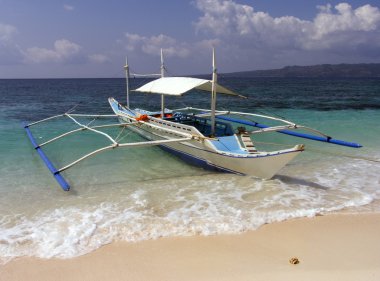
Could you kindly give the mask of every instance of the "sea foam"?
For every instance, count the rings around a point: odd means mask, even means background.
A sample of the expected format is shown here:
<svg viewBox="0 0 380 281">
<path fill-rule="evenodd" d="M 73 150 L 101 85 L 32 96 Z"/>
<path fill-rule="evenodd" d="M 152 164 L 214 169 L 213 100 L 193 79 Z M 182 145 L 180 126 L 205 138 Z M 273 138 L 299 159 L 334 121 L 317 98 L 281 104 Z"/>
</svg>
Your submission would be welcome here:
<svg viewBox="0 0 380 281">
<path fill-rule="evenodd" d="M 344 161 L 339 160 L 333 164 L 323 165 L 319 162 L 293 164 L 284 169 L 280 175 L 271 180 L 263 180 L 227 174 L 205 174 L 200 177 L 194 176 L 176 177 L 139 182 L 127 192 L 122 188 L 109 188 L 107 196 L 99 194 L 95 199 L 81 195 L 82 201 L 77 198 L 68 197 L 55 204 L 28 215 L 10 214 L 3 216 L 0 222 L 0 254 L 2 263 L 21 256 L 34 256 L 42 258 L 70 258 L 90 252 L 106 244 L 116 241 L 125 241 L 134 242 L 163 237 L 201 235 L 232 234 L 256 229 L 264 224 L 300 217 L 308 217 L 340 210 L 349 207 L 366 205 L 377 199 L 380 199 L 378 165 L 361 160 Z"/>
</svg>

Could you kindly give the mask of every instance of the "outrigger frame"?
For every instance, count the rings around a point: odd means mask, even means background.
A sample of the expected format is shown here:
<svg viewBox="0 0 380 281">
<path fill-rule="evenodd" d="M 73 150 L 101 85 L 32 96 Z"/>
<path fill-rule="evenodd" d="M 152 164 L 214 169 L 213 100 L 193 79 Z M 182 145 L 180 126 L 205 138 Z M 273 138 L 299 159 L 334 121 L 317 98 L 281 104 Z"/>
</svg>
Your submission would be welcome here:
<svg viewBox="0 0 380 281">
<path fill-rule="evenodd" d="M 81 123 L 74 117 L 90 117 L 99 118 L 120 117 L 117 115 L 105 115 L 83 114 L 72 114 L 66 113 L 46 118 L 29 124 L 23 123 L 23 126 L 32 144 L 43 161 L 63 190 L 68 192 L 70 189 L 70 185 L 61 174 L 64 171 L 84 160 L 98 153 L 112 149 L 126 147 L 136 147 L 153 146 L 176 142 L 181 142 L 193 139 L 192 134 L 180 133 L 184 137 L 179 138 L 159 140 L 128 143 L 120 143 L 108 134 L 96 129 L 104 128 L 117 127 L 138 126 L 140 122 L 152 126 L 157 127 L 142 120 L 138 121 L 131 118 L 129 123 L 119 123 L 93 126 L 89 126 Z M 93 152 L 88 153 L 68 164 L 58 169 L 55 166 L 50 160 L 42 149 L 42 147 L 70 135 L 84 130 L 88 130 L 106 137 L 111 143 L 111 144 L 92 151 Z M 42 143 L 38 144 L 31 131 L 30 127 L 38 124 L 56 119 L 61 117 L 67 117 L 80 127 L 80 128 L 69 131 L 54 137 Z M 170 131 L 169 129 L 158 127 L 161 130 Z"/>
<path fill-rule="evenodd" d="M 43 119 L 29 124 L 23 123 L 23 126 L 33 146 L 43 161 L 63 190 L 70 191 L 70 186 L 61 173 L 88 158 L 106 150 L 125 147 L 136 147 L 153 146 L 176 142 L 181 142 L 201 137 L 182 132 L 174 131 L 168 128 L 163 128 L 145 121 L 132 118 L 125 114 L 120 113 L 120 115 L 116 114 L 105 115 L 89 114 L 77 114 L 65 113 Z M 261 129 L 247 132 L 249 135 L 268 132 L 276 132 L 302 138 L 356 148 L 362 147 L 361 144 L 334 139 L 327 135 L 317 130 L 297 124 L 287 120 L 270 116 L 258 114 L 230 111 L 215 111 L 215 118 L 239 124 L 260 128 Z M 92 151 L 64 166 L 57 169 L 41 148 L 45 146 L 65 137 L 86 130 L 105 136 L 111 143 L 111 144 Z M 154 129 L 169 132 L 173 132 L 182 136 L 181 138 L 165 139 L 161 140 L 124 143 L 119 142 L 108 134 L 97 129 L 106 128 L 117 127 L 140 126 L 142 123 L 149 126 L 154 127 Z M 38 144 L 29 128 L 38 124 L 62 117 L 66 117 L 73 121 L 79 128 L 63 133 L 39 144 Z M 116 118 L 120 117 L 127 118 L 129 122 L 91 126 L 80 123 L 75 117 L 112 118 Z M 223 116 L 230 114 L 252 117 L 258 117 L 268 119 L 285 123 L 285 125 L 275 126 L 269 126 L 252 121 L 244 120 Z M 209 109 L 203 109 L 191 107 L 187 107 L 172 110 L 175 111 L 192 110 L 201 112 L 196 116 L 209 116 L 211 112 Z M 301 129 L 310 131 L 321 136 L 319 136 L 291 131 L 297 129 Z M 213 139 L 208 137 L 204 137 L 204 139 Z"/>
<path fill-rule="evenodd" d="M 355 148 L 360 148 L 363 146 L 361 144 L 335 139 L 315 129 L 301 125 L 298 125 L 290 121 L 280 118 L 259 114 L 241 112 L 229 111 L 215 111 L 216 116 L 215 118 L 239 124 L 260 128 L 259 130 L 250 131 L 246 133 L 251 135 L 253 134 L 269 132 L 276 132 L 297 137 L 323 142 L 344 146 Z M 258 117 L 268 119 L 285 123 L 288 125 L 276 126 L 270 126 L 256 122 L 252 121 L 244 120 L 223 116 L 221 115 L 227 115 L 232 114 L 237 115 Z M 196 116 L 209 116 L 211 111 L 212 110 L 190 107 L 184 107 L 186 108 L 173 109 L 173 111 L 187 110 L 191 110 L 200 111 L 201 113 Z M 315 133 L 321 136 L 319 136 L 291 131 L 289 130 L 296 130 L 301 129 Z"/>
</svg>

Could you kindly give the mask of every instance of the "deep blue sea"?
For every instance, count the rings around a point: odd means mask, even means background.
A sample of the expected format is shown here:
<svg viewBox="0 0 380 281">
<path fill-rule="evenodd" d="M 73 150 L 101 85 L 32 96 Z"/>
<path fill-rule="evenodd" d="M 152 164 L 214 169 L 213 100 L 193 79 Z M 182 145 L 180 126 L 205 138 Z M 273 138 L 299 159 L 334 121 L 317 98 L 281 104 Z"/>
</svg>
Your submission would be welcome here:
<svg viewBox="0 0 380 281">
<path fill-rule="evenodd" d="M 274 133 L 266 134 L 256 140 L 258 146 L 285 144 L 305 144 L 306 150 L 269 181 L 251 177 L 210 172 L 187 164 L 156 147 L 117 150 L 105 152 L 87 160 L 62 173 L 73 188 L 68 192 L 62 191 L 33 148 L 21 124 L 22 120 L 30 122 L 72 110 L 76 113 L 113 114 L 106 99 L 111 96 L 125 103 L 125 81 L 121 79 L 58 79 L 36 80 L 0 80 L 0 264 L 21 256 L 34 256 L 44 258 L 69 258 L 87 253 L 114 241 L 137 241 L 172 236 L 211 235 L 233 234 L 256 229 L 264 224 L 294 218 L 340 211 L 361 212 L 379 212 L 380 182 L 380 79 L 226 78 L 222 76 L 218 82 L 246 96 L 246 100 L 218 95 L 217 108 L 279 116 L 299 124 L 315 128 L 335 138 L 361 143 L 364 148 L 356 149 L 321 143 Z M 44 147 L 45 152 L 59 168 L 80 156 L 107 143 L 104 139 L 90 132 L 84 132 Z M 38 142 L 75 127 L 64 118 L 31 127 Z M 168 109 L 188 106 L 210 108 L 209 94 L 194 93 L 178 98 L 166 98 Z M 131 108 L 159 109 L 161 97 L 131 93 Z M 121 134 L 117 129 L 109 132 L 130 141 L 138 141 L 139 137 L 127 130 Z M 136 79 L 132 81 L 132 88 L 142 85 L 148 80 Z M 93 124 L 103 121 L 89 119 L 84 122 Z"/>
</svg>

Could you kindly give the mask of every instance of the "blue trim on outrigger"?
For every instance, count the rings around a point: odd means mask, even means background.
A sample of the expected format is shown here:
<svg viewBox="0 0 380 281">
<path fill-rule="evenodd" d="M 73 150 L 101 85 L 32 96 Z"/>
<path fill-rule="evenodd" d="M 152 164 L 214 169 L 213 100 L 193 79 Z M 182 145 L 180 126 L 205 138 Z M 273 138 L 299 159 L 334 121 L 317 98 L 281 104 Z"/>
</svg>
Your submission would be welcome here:
<svg viewBox="0 0 380 281">
<path fill-rule="evenodd" d="M 69 191 L 70 187 L 66 180 L 64 179 L 60 173 L 55 167 L 52 162 L 51 162 L 43 151 L 37 143 L 30 130 L 28 125 L 27 124 L 23 122 L 23 126 L 33 146 L 36 150 L 47 167 L 48 168 L 64 191 Z"/>
<path fill-rule="evenodd" d="M 362 145 L 361 144 L 339 140 L 328 137 L 315 136 L 313 135 L 303 133 L 299 133 L 288 130 L 281 130 L 276 132 L 280 133 L 285 134 L 293 136 L 312 140 L 317 141 L 325 142 L 349 147 L 358 148 L 362 147 Z M 216 118 L 240 124 L 252 126 L 260 128 L 268 128 L 269 126 L 255 122 L 237 119 L 228 117 L 220 116 L 216 116 Z"/>
</svg>

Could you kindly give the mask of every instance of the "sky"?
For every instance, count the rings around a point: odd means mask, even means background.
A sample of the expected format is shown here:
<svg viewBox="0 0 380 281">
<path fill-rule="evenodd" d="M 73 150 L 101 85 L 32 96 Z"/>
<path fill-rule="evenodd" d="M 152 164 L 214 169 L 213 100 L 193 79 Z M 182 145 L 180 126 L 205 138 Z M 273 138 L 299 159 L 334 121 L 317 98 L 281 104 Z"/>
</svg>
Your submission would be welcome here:
<svg viewBox="0 0 380 281">
<path fill-rule="evenodd" d="M 132 73 L 160 73 L 160 49 L 163 49 L 168 76 L 211 73 L 211 48 L 215 47 L 218 72 L 224 73 L 229 72 L 279 68 L 290 65 L 334 64 L 339 63 L 380 63 L 380 0 L 329 1 L 321 0 L 137 0 L 54 0 L 0 0 L 0 78 L 73 78 L 124 77 L 123 67 L 127 56 Z"/>
</svg>

